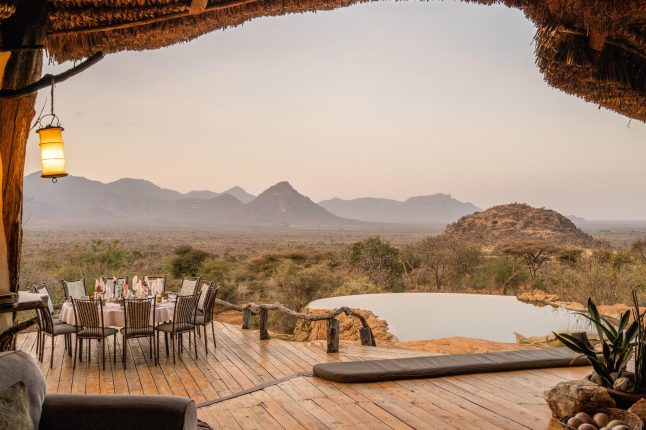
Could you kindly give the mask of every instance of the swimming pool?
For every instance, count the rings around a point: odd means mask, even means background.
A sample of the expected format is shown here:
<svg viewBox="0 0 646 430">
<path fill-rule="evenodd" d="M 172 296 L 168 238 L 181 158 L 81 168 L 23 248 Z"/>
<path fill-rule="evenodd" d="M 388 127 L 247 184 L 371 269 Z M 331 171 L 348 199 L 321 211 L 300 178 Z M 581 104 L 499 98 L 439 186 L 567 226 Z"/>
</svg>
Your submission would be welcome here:
<svg viewBox="0 0 646 430">
<path fill-rule="evenodd" d="M 313 301 L 307 306 L 312 309 L 329 309 L 344 306 L 371 310 L 374 314 L 388 322 L 390 331 L 403 341 L 412 340 L 420 340 L 459 336 L 505 342 L 515 342 L 514 331 L 525 336 L 546 335 L 553 331 L 570 330 L 588 330 L 589 325 L 586 319 L 572 311 L 551 306 L 538 306 L 521 302 L 512 296 L 442 293 L 384 293 L 333 297 Z"/>
</svg>

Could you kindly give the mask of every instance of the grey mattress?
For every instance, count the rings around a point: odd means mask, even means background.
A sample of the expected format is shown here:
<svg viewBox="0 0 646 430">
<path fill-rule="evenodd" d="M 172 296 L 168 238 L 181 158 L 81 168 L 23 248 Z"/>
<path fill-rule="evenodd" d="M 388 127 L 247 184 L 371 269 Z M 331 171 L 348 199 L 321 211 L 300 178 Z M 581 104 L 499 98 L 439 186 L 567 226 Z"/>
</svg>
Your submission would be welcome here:
<svg viewBox="0 0 646 430">
<path fill-rule="evenodd" d="M 518 370 L 590 365 L 587 359 L 566 348 L 553 348 L 549 349 L 471 354 L 445 355 L 392 359 L 328 363 L 316 364 L 313 368 L 314 376 L 338 382 L 373 382 L 402 379 L 427 378 L 489 372 L 496 372 Z"/>
</svg>

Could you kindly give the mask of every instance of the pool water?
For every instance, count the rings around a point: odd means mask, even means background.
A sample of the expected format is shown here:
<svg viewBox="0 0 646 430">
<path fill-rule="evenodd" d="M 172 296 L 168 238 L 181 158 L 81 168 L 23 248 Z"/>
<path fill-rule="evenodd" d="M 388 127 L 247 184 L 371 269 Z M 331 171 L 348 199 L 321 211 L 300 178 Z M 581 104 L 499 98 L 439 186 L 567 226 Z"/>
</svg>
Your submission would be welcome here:
<svg viewBox="0 0 646 430">
<path fill-rule="evenodd" d="M 568 330 L 573 331 L 589 330 L 590 326 L 585 318 L 569 310 L 547 306 L 538 306 L 521 302 L 512 296 L 440 293 L 386 293 L 332 297 L 313 301 L 307 306 L 312 309 L 330 309 L 343 306 L 370 310 L 380 318 L 388 322 L 390 332 L 396 335 L 401 341 L 430 339 L 459 336 L 505 342 L 516 342 L 514 332 L 527 336 L 546 335 L 554 331 Z"/>
</svg>

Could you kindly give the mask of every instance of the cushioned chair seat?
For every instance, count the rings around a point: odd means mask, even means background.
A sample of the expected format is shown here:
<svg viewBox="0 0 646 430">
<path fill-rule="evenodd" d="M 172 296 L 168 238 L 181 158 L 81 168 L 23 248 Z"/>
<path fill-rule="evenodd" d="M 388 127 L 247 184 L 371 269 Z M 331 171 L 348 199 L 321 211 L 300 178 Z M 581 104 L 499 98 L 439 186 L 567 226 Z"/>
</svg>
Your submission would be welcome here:
<svg viewBox="0 0 646 430">
<path fill-rule="evenodd" d="M 356 382 L 360 383 L 404 379 L 428 378 L 477 373 L 560 367 L 589 365 L 588 360 L 566 348 L 554 348 L 552 349 L 453 355 L 415 357 L 409 358 L 327 363 L 318 364 L 313 367 L 313 372 L 315 376 L 333 381 L 351 383 Z"/>
<path fill-rule="evenodd" d="M 63 322 L 61 321 L 59 316 L 52 316 L 52 318 L 54 325 L 63 324 Z"/>
<path fill-rule="evenodd" d="M 101 328 L 89 328 L 83 329 L 78 332 L 78 337 L 89 338 L 87 337 L 98 338 L 102 338 L 104 333 L 106 337 L 116 334 L 119 331 L 115 328 L 109 327 L 105 327 L 103 332 Z"/>
<path fill-rule="evenodd" d="M 138 329 L 129 328 L 127 331 L 127 335 L 130 336 L 152 336 L 154 333 L 154 327 L 152 326 L 147 327 L 149 328 L 136 328 Z M 120 329 L 120 331 L 122 335 L 126 334 L 126 329 L 125 327 Z"/>
<path fill-rule="evenodd" d="M 155 329 L 164 332 L 171 333 L 173 330 L 173 323 L 172 322 L 168 323 L 161 324 L 155 327 Z M 178 332 L 184 331 L 193 330 L 193 324 L 185 323 L 180 323 L 175 325 L 175 331 Z"/>
<path fill-rule="evenodd" d="M 205 317 L 204 315 L 197 315 L 195 320 L 195 324 L 198 325 L 204 325 L 204 321 Z"/>
<path fill-rule="evenodd" d="M 75 326 L 63 323 L 59 323 L 61 324 L 55 324 L 53 327 L 54 331 L 54 335 L 71 334 L 75 333 L 76 332 L 76 328 Z"/>
</svg>

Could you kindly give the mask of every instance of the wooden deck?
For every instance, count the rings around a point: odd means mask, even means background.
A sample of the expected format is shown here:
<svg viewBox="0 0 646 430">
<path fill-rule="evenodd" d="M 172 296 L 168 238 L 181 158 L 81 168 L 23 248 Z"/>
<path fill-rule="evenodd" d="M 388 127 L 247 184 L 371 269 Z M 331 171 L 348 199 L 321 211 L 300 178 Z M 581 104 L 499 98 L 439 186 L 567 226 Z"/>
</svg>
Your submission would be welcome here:
<svg viewBox="0 0 646 430">
<path fill-rule="evenodd" d="M 199 417 L 216 429 L 297 429 L 358 428 L 477 429 L 560 429 L 552 419 L 543 399 L 543 391 L 561 381 L 578 378 L 589 372 L 589 368 L 548 369 L 366 384 L 345 384 L 333 383 L 306 375 L 315 363 L 424 355 L 413 351 L 343 345 L 339 354 L 326 354 L 322 342 L 300 343 L 273 339 L 260 342 L 256 330 L 244 331 L 237 327 L 217 322 L 216 327 L 217 347 L 205 357 L 203 343 L 198 346 L 199 359 L 195 360 L 193 349 L 184 352 L 175 366 L 162 353 L 161 366 L 153 366 L 148 354 L 148 340 L 131 340 L 129 344 L 127 368 L 123 368 L 120 359 L 121 345 L 118 337 L 117 365 L 113 365 L 106 353 L 106 371 L 100 370 L 100 353 L 93 347 L 91 363 L 83 362 L 73 371 L 71 358 L 63 354 L 63 341 L 58 339 L 53 369 L 49 368 L 50 349 L 48 340 L 41 370 L 47 378 L 49 392 L 74 393 L 132 394 L 190 396 L 198 403 L 230 395 L 266 383 L 266 388 L 217 403 L 199 410 Z M 35 358 L 35 332 L 19 336 L 18 347 Z M 283 382 L 273 383 L 283 377 Z"/>
</svg>

